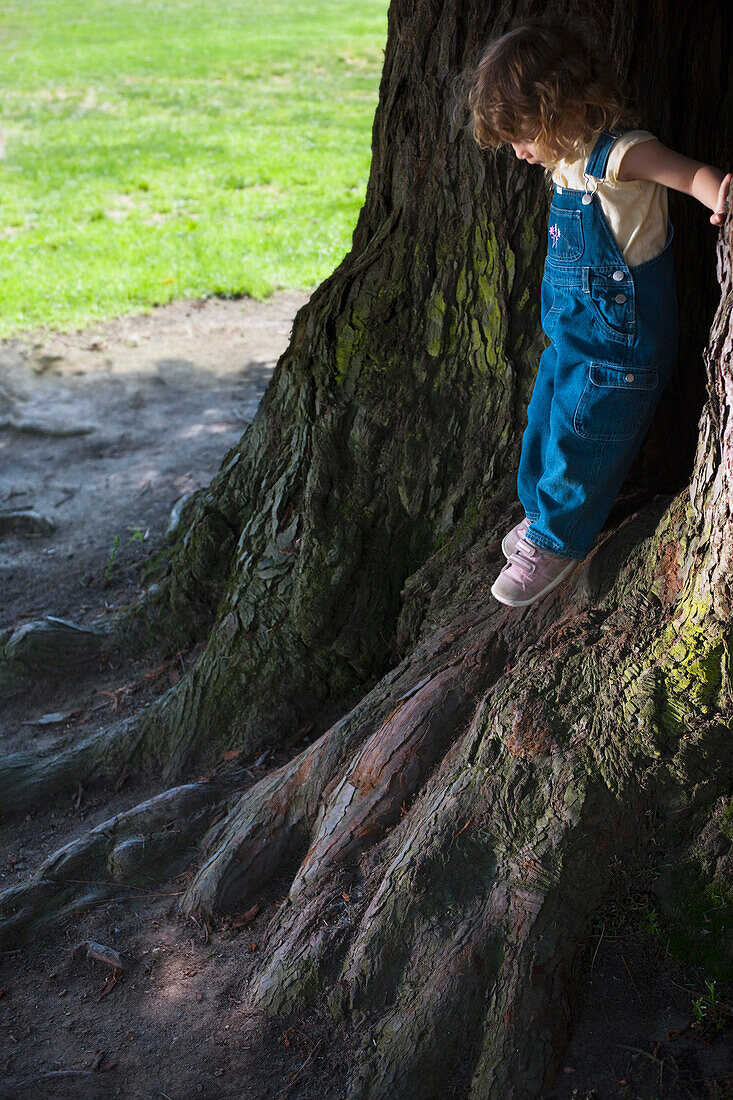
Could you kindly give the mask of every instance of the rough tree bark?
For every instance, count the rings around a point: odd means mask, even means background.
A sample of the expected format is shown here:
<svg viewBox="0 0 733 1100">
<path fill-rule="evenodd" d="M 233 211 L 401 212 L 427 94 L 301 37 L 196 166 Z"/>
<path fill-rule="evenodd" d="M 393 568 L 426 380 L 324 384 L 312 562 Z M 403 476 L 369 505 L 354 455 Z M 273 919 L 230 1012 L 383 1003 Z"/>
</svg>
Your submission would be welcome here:
<svg viewBox="0 0 733 1100">
<path fill-rule="evenodd" d="M 5 691 L 98 646 L 204 642 L 196 667 L 141 715 L 43 760 L 17 753 L 0 764 L 3 810 L 9 815 L 49 791 L 112 777 L 123 767 L 181 783 L 53 854 L 30 881 L 0 896 L 0 929 L 8 942 L 27 936 L 121 884 L 191 865 L 182 911 L 209 917 L 248 904 L 276 871 L 293 866 L 291 886 L 272 919 L 250 999 L 268 1012 L 283 1012 L 323 997 L 334 1014 L 360 1021 L 365 1036 L 349 1087 L 349 1100 L 438 1094 L 460 1063 L 472 1065 L 474 1098 L 535 1097 L 553 1082 L 571 1025 L 578 970 L 594 912 L 607 894 L 614 860 L 644 867 L 653 835 L 656 852 L 682 852 L 703 821 L 715 820 L 731 793 L 730 674 L 733 477 L 733 219 L 720 234 L 716 283 L 713 241 L 703 210 L 674 202 L 683 327 L 680 368 L 613 514 L 589 558 L 549 599 L 521 612 L 494 603 L 487 592 L 500 563 L 499 538 L 516 519 L 515 472 L 526 403 L 542 345 L 538 307 L 547 207 L 541 176 L 511 158 L 483 156 L 451 121 L 452 81 L 487 37 L 546 4 L 392 0 L 368 192 L 349 255 L 301 311 L 254 422 L 188 511 L 145 598 L 111 623 L 86 631 L 58 621 L 27 626 L 1 639 Z M 605 3 L 572 1 L 556 10 L 595 22 L 638 98 L 646 126 L 684 153 L 723 165 L 732 128 L 731 29 L 716 5 Z M 232 774 L 213 783 L 185 782 L 234 746 L 241 762 L 282 743 L 293 748 L 290 761 L 244 791 Z M 71 878 L 106 882 L 80 895 Z M 722 288 L 705 359 L 700 353 Z"/>
</svg>

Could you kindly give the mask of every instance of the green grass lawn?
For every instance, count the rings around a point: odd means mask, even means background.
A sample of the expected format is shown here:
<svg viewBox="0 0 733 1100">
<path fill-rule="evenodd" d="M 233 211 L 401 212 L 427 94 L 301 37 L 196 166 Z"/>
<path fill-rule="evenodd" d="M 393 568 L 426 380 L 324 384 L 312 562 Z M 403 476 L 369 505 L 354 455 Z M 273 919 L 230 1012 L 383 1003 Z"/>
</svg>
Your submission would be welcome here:
<svg viewBox="0 0 733 1100">
<path fill-rule="evenodd" d="M 364 194 L 370 158 L 370 138 L 386 35 L 387 0 L 69 0 L 5 0 L 0 11 L 0 125 L 5 133 L 6 155 L 0 166 L 0 337 L 42 325 L 66 330 L 177 298 L 219 294 L 265 296 L 277 287 L 310 289 L 344 257 Z"/>
</svg>

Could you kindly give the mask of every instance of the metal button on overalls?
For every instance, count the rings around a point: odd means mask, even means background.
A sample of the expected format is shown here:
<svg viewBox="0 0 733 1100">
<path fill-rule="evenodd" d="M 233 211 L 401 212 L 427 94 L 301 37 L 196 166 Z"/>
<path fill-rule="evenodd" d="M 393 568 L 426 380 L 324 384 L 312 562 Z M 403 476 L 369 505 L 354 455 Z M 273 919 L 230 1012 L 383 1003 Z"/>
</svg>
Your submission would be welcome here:
<svg viewBox="0 0 733 1100">
<path fill-rule="evenodd" d="M 664 249 L 651 260 L 629 268 L 604 215 L 596 189 L 603 183 L 609 153 L 618 133 L 601 132 L 586 163 L 586 191 L 556 187 L 549 215 L 548 249 L 541 295 L 541 321 L 550 343 L 541 356 L 524 431 L 518 478 L 518 496 L 531 523 L 526 536 L 529 541 L 561 555 L 582 559 L 588 553 L 603 524 L 643 439 L 676 360 L 678 336 L 677 302 L 671 244 L 674 232 L 669 221 Z"/>
</svg>

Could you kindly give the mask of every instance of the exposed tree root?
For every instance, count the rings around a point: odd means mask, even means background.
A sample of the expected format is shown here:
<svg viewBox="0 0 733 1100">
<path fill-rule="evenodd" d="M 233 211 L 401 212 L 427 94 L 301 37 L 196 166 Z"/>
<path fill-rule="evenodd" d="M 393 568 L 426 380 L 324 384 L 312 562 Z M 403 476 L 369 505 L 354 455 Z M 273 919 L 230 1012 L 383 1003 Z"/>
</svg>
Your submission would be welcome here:
<svg viewBox="0 0 733 1100">
<path fill-rule="evenodd" d="M 69 621 L 49 616 L 42 620 L 37 620 L 0 632 L 0 694 L 9 695 L 24 688 L 35 679 L 60 677 L 78 669 L 112 648 L 109 625 L 105 620 L 88 626 L 80 626 Z"/>
<path fill-rule="evenodd" d="M 572 1020 L 574 983 L 593 911 L 605 895 L 613 857 L 644 859 L 648 812 L 679 811 L 681 796 L 701 807 L 718 798 L 733 765 L 725 717 L 717 709 L 726 651 L 707 616 L 708 633 L 697 631 L 691 611 L 705 582 L 704 570 L 689 571 L 674 623 L 653 590 L 660 557 L 642 543 L 631 556 L 620 534 L 618 584 L 588 608 L 565 602 L 569 612 L 537 638 L 532 619 L 510 653 L 495 617 L 440 629 L 315 743 L 233 801 L 223 788 L 200 783 L 170 791 L 97 828 L 51 857 L 28 883 L 0 896 L 3 937 L 9 943 L 144 878 L 163 879 L 198 855 L 199 869 L 180 902 L 183 911 L 216 914 L 244 901 L 291 855 L 306 850 L 267 932 L 263 963 L 249 990 L 252 1003 L 271 1013 L 301 1008 L 326 993 L 332 1013 L 360 1020 L 368 1033 L 354 1066 L 349 1100 L 433 1096 L 463 1059 L 473 1066 L 473 1100 L 534 1097 L 550 1085 L 559 1064 Z M 676 500 L 651 540 L 665 546 L 688 517 Z M 565 597 L 576 602 L 588 583 L 581 576 Z M 708 761 L 718 759 L 720 774 L 709 775 Z"/>
<path fill-rule="evenodd" d="M 78 422 L 66 421 L 62 419 L 36 419 L 22 415 L 19 409 L 24 400 L 6 386 L 0 383 L 0 429 L 11 429 L 21 433 L 50 437 L 69 437 L 90 434 L 96 430 L 95 425 L 85 425 Z"/>
<path fill-rule="evenodd" d="M 320 883 L 330 865 L 344 860 L 362 848 L 367 838 L 375 839 L 398 820 L 415 791 L 455 737 L 472 699 L 466 685 L 475 681 L 457 656 L 453 663 L 423 677 L 419 683 L 402 695 L 375 733 L 368 735 L 359 719 L 364 710 L 363 703 L 297 757 L 246 792 L 224 823 L 207 840 L 208 857 L 188 889 L 183 905 L 187 911 L 218 912 L 244 900 L 276 871 L 286 854 L 314 832 L 292 889 L 293 898 L 312 882 Z M 365 740 L 361 750 L 354 751 L 360 737 Z"/>
<path fill-rule="evenodd" d="M 549 654 L 531 646 L 488 695 L 458 749 L 448 755 L 382 849 L 369 853 L 372 836 L 354 834 L 349 849 L 354 858 L 362 849 L 361 869 L 339 879 L 325 861 L 315 890 L 303 891 L 298 883 L 314 866 L 307 856 L 294 878 L 294 887 L 271 924 L 263 966 L 249 990 L 252 1001 L 271 1013 L 300 1009 L 327 988 L 334 1013 L 363 1014 L 369 1030 L 353 1078 L 350 1100 L 434 1095 L 464 1057 L 474 1065 L 473 1098 L 533 1097 L 550 1084 L 558 1068 L 571 1023 L 575 976 L 593 912 L 606 891 L 613 857 L 644 860 L 647 809 L 663 815 L 679 805 L 683 790 L 699 806 L 711 805 L 728 783 L 733 753 L 725 744 L 726 719 L 714 714 L 699 720 L 693 745 L 685 734 L 695 713 L 693 701 L 675 697 L 675 708 L 684 708 L 684 723 L 671 727 L 668 708 L 675 691 L 661 659 L 652 677 L 641 653 L 654 658 L 667 631 L 660 604 L 633 590 L 615 611 L 588 618 Z M 704 761 L 713 757 L 722 762 L 719 776 L 706 776 Z"/>
<path fill-rule="evenodd" d="M 0 819 L 45 802 L 50 798 L 75 790 L 80 782 L 85 784 L 115 777 L 132 761 L 140 747 L 142 734 L 139 717 L 131 717 L 89 736 L 80 742 L 61 751 L 44 757 L 28 752 L 11 753 L 0 759 Z"/>
<path fill-rule="evenodd" d="M 475 708 L 475 697 L 468 687 L 476 682 L 459 659 L 453 664 L 428 677 L 415 688 L 410 696 L 402 699 L 384 723 L 366 742 L 322 803 L 311 843 L 291 887 L 291 900 L 317 886 L 333 865 L 358 854 L 396 823 L 429 773 L 458 735 L 468 713 Z"/>
<path fill-rule="evenodd" d="M 9 533 L 36 535 L 52 535 L 56 529 L 56 524 L 52 518 L 41 514 L 31 508 L 25 508 L 0 512 L 0 536 Z"/>
<path fill-rule="evenodd" d="M 215 817 L 226 795 L 226 789 L 216 782 L 201 782 L 174 788 L 104 822 L 51 855 L 27 882 L 0 893 L 0 943 L 17 942 L 49 927 L 64 917 L 119 893 L 124 884 L 141 886 L 164 879 L 185 868 L 195 852 L 194 846 Z"/>
<path fill-rule="evenodd" d="M 327 868 L 361 850 L 368 837 L 373 841 L 399 819 L 400 814 L 464 722 L 479 682 L 483 687 L 498 674 L 492 646 L 477 652 L 459 653 L 405 690 L 405 674 L 395 682 L 395 673 L 306 750 L 246 792 L 205 838 L 203 863 L 180 904 L 185 912 L 222 913 L 267 881 L 294 846 L 307 844 L 312 832 L 311 846 L 293 887 L 293 897 L 324 878 Z M 140 753 L 140 723 L 131 718 L 43 761 L 30 754 L 14 754 L 4 760 L 0 780 L 5 787 L 4 811 L 18 810 L 85 780 L 109 777 Z M 51 873 L 56 867 L 53 856 L 27 886 L 31 915 L 5 920 L 4 933 L 9 936 L 33 917 L 34 905 L 52 895 L 59 902 Z M 72 849 L 83 862 L 99 846 L 98 835 L 109 827 L 95 829 Z M 146 822 L 154 803 L 146 803 L 120 818 L 129 831 L 137 821 Z M 60 900 L 59 915 L 74 908 L 73 889 Z M 65 870 L 70 855 L 67 848 L 56 854 Z M 84 905 L 91 892 L 80 890 L 77 905 Z M 26 895 L 26 888 L 12 894 L 12 905 Z M 137 857 L 139 845 L 125 846 Z M 208 800 L 212 785 L 201 786 Z M 160 796 L 162 806 L 171 793 Z"/>
<path fill-rule="evenodd" d="M 207 914 L 226 911 L 264 883 L 275 873 L 288 852 L 298 841 L 315 813 L 328 770 L 329 757 L 333 755 L 333 742 L 343 730 L 344 723 L 339 723 L 286 765 L 272 772 L 242 795 L 224 821 L 205 838 L 203 863 L 187 889 L 181 904 L 186 913 L 201 912 Z"/>
</svg>

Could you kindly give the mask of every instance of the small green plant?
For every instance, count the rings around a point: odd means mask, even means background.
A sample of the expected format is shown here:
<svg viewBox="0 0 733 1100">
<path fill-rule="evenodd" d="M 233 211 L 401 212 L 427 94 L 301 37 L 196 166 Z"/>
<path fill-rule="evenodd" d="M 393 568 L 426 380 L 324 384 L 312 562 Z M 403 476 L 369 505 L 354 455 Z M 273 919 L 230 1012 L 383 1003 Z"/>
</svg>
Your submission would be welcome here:
<svg viewBox="0 0 733 1100">
<path fill-rule="evenodd" d="M 113 545 L 108 558 L 104 574 L 104 580 L 105 584 L 108 583 L 115 560 L 120 541 L 120 536 L 116 535 L 113 542 Z"/>
<path fill-rule="evenodd" d="M 659 937 L 660 931 L 659 920 L 658 915 L 655 909 L 651 907 L 647 907 L 641 915 L 639 922 L 640 931 L 655 938 Z"/>
<path fill-rule="evenodd" d="M 707 992 L 694 1000 L 692 1006 L 693 1021 L 696 1026 L 703 1029 L 713 1028 L 717 1030 L 723 1030 L 729 1022 L 730 1014 L 727 1006 L 722 1004 L 718 993 L 716 980 L 706 980 L 705 984 Z"/>
<path fill-rule="evenodd" d="M 120 543 L 120 536 L 116 534 L 106 565 L 104 575 L 104 582 L 106 585 L 109 581 Z M 143 532 L 139 527 L 135 527 L 131 536 L 124 545 L 125 548 L 135 542 L 140 541 L 144 541 L 147 537 L 148 531 Z"/>
</svg>

